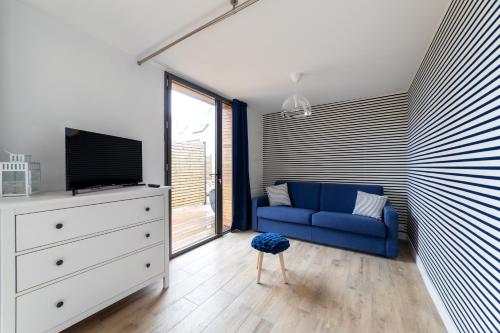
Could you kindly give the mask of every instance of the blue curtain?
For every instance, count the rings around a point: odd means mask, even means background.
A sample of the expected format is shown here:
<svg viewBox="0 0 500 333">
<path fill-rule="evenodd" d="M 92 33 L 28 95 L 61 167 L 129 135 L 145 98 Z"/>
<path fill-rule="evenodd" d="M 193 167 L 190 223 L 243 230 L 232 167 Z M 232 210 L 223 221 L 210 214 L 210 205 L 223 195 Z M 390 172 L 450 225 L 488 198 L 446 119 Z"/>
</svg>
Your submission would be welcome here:
<svg viewBox="0 0 500 333">
<path fill-rule="evenodd" d="M 232 109 L 233 126 L 232 131 L 232 147 L 233 187 L 233 216 L 231 230 L 240 230 L 242 231 L 250 229 L 251 221 L 251 200 L 249 174 L 248 143 L 247 110 L 247 104 L 238 100 L 233 100 Z"/>
</svg>

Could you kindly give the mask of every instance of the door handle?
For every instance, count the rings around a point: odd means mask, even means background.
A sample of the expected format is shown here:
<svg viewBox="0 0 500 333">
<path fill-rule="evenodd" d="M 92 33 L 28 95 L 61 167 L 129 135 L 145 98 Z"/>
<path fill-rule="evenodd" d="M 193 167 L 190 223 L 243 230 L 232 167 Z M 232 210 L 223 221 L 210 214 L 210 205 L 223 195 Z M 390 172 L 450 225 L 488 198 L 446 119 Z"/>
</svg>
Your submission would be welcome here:
<svg viewBox="0 0 500 333">
<path fill-rule="evenodd" d="M 219 173 L 212 173 L 208 175 L 212 176 L 216 176 L 217 178 L 217 180 L 220 185 L 222 184 L 221 174 Z"/>
</svg>

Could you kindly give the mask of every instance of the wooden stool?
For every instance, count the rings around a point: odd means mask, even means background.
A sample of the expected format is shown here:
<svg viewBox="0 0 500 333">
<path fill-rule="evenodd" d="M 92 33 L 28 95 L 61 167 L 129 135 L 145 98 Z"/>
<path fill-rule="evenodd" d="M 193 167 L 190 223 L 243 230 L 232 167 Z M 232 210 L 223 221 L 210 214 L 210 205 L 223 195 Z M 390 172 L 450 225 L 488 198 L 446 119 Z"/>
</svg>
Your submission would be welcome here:
<svg viewBox="0 0 500 333">
<path fill-rule="evenodd" d="M 272 253 L 273 255 L 278 254 L 284 283 L 287 283 L 286 272 L 284 261 L 283 252 L 284 251 L 289 248 L 290 245 L 288 239 L 278 234 L 274 233 L 266 233 L 254 237 L 251 244 L 253 248 L 259 251 L 257 261 L 257 283 L 260 283 L 264 253 Z"/>
<path fill-rule="evenodd" d="M 260 283 L 260 280 L 262 268 L 264 254 L 265 252 L 258 251 L 257 264 L 257 283 Z M 286 271 L 283 254 L 282 252 L 278 254 L 278 255 L 283 278 L 283 283 L 287 284 Z"/>
</svg>

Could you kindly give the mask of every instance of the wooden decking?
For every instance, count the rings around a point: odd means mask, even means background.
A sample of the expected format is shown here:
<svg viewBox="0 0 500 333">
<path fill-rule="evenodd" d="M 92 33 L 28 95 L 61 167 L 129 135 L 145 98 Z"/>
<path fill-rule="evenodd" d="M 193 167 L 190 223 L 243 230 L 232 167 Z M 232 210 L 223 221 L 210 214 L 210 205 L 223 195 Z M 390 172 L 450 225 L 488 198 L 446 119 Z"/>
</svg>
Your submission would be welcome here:
<svg viewBox="0 0 500 333">
<path fill-rule="evenodd" d="M 187 206 L 172 209 L 172 251 L 175 252 L 183 248 L 214 235 L 215 233 L 215 215 L 212 210 L 210 204 L 205 205 L 201 204 L 199 205 Z M 223 214 L 223 229 L 226 230 L 231 227 L 231 214 Z"/>
<path fill-rule="evenodd" d="M 215 215 L 212 210 L 210 204 L 204 205 L 197 205 L 175 208 L 172 209 L 172 251 L 175 252 L 187 246 L 214 235 L 215 233 Z"/>
</svg>

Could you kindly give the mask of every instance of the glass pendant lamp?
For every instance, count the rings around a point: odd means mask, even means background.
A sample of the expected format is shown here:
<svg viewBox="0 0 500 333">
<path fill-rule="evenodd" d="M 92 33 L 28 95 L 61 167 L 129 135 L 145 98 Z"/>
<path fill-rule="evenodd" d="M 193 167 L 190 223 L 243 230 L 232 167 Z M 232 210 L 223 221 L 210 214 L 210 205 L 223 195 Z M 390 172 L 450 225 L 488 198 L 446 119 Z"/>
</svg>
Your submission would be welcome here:
<svg viewBox="0 0 500 333">
<path fill-rule="evenodd" d="M 294 85 L 294 91 L 293 95 L 289 96 L 283 103 L 281 109 L 281 114 L 284 118 L 289 119 L 301 119 L 306 118 L 311 116 L 312 112 L 311 104 L 309 102 L 305 97 L 298 94 L 297 91 L 297 85 L 303 75 L 300 73 L 291 73 L 290 78 Z"/>
</svg>

